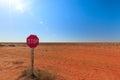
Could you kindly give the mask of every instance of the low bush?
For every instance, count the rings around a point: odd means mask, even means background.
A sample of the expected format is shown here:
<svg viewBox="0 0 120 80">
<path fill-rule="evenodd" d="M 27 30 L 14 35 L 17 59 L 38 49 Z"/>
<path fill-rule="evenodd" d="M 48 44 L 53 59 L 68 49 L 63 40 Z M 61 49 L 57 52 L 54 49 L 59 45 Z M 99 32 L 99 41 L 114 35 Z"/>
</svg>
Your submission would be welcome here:
<svg viewBox="0 0 120 80">
<path fill-rule="evenodd" d="M 21 79 L 22 77 L 23 79 L 24 80 L 55 80 L 56 76 L 56 74 L 48 72 L 47 70 L 41 70 L 37 69 L 39 70 L 34 70 L 34 75 L 32 77 L 31 74 L 30 69 L 26 69 L 28 70 L 24 70 L 18 78 L 17 80 Z"/>
<path fill-rule="evenodd" d="M 10 47 L 16 47 L 16 45 L 12 44 L 7 45 Z"/>
</svg>

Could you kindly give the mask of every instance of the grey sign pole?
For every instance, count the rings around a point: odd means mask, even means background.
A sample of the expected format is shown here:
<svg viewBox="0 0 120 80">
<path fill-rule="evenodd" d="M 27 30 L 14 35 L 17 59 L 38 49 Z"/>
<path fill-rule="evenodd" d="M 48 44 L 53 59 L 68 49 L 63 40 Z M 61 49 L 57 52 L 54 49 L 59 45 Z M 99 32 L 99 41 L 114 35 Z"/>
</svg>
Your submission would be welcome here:
<svg viewBox="0 0 120 80">
<path fill-rule="evenodd" d="M 34 79 L 35 74 L 34 76 L 34 48 L 31 48 L 31 75 Z"/>
</svg>

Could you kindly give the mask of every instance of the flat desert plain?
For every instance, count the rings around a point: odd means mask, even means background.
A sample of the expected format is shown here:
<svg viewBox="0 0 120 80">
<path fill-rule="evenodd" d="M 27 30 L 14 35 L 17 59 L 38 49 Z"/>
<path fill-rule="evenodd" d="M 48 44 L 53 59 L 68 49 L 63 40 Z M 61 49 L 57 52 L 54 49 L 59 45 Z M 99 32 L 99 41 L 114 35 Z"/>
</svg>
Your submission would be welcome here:
<svg viewBox="0 0 120 80">
<path fill-rule="evenodd" d="M 61 75 L 61 80 L 120 80 L 120 43 L 42 43 L 37 47 L 35 48 L 34 59 L 35 62 L 34 65 L 36 69 L 40 69 L 47 70 L 53 73 Z M 30 67 L 30 49 L 26 44 L 22 43 L 0 43 L 0 80 L 16 80 L 16 78 L 20 75 L 22 71 Z"/>
</svg>

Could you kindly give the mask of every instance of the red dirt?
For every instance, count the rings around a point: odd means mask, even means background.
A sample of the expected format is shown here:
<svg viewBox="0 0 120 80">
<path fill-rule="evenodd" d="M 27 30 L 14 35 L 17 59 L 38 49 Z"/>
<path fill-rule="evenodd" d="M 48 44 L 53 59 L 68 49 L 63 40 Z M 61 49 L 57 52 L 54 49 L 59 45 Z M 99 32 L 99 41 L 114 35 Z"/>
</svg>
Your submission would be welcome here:
<svg viewBox="0 0 120 80">
<path fill-rule="evenodd" d="M 54 44 L 49 45 L 47 44 L 43 44 L 35 48 L 35 68 L 42 69 L 46 69 L 54 73 L 57 73 L 62 76 L 67 80 L 120 80 L 120 46 L 118 45 L 108 45 L 110 44 L 104 45 L 86 45 L 76 44 L 78 45 L 70 44 L 62 44 L 62 45 L 52 43 Z M 14 80 L 20 75 L 22 71 L 30 66 L 30 49 L 29 47 L 21 46 L 9 47 L 9 46 L 7 47 L 0 47 L 0 80 Z"/>
</svg>

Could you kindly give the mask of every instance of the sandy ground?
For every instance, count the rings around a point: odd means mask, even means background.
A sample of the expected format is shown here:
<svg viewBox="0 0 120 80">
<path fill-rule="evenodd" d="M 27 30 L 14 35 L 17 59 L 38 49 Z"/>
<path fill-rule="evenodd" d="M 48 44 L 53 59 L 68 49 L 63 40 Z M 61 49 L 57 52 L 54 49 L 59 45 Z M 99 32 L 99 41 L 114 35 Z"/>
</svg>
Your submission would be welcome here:
<svg viewBox="0 0 120 80">
<path fill-rule="evenodd" d="M 69 44 L 65 45 L 67 44 L 58 45 L 60 44 L 53 44 L 49 45 L 47 44 L 43 44 L 35 48 L 35 68 L 48 70 L 54 73 L 56 73 L 62 76 L 67 80 L 120 80 L 120 47 L 118 44 L 117 46 L 113 45 L 84 45 L 76 44 L 78 45 Z M 21 46 L 7 46 L 3 46 L 1 47 L 0 48 L 0 80 L 16 80 L 16 78 L 20 75 L 23 70 L 29 68 L 30 64 L 30 49 L 29 47 Z"/>
</svg>

